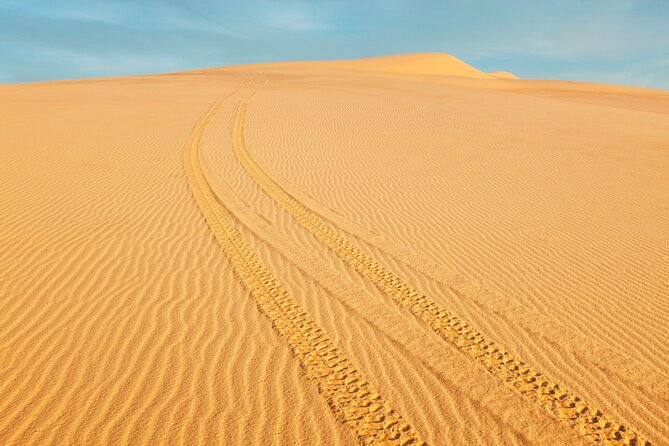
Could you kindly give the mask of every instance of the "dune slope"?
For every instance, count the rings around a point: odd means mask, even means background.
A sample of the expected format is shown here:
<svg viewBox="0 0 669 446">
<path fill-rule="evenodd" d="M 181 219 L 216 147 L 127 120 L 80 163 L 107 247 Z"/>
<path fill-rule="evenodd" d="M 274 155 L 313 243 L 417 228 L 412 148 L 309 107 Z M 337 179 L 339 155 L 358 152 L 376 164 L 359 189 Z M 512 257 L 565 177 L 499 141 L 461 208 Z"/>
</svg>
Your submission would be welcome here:
<svg viewBox="0 0 669 446">
<path fill-rule="evenodd" d="M 258 68 L 265 66 L 274 67 L 335 68 L 349 70 L 361 70 L 388 73 L 422 75 L 434 75 L 462 77 L 480 79 L 494 79 L 493 73 L 486 73 L 450 55 L 441 53 L 416 53 L 347 60 L 261 64 L 254 66 Z"/>
<path fill-rule="evenodd" d="M 1 86 L 0 215 L 0 442 L 4 444 L 306 444 L 655 445 L 669 442 L 669 287 L 669 210 L 668 93 L 603 85 L 510 79 L 505 73 L 484 73 L 447 55 L 419 54 L 362 60 L 247 65 L 154 76 Z"/>
</svg>

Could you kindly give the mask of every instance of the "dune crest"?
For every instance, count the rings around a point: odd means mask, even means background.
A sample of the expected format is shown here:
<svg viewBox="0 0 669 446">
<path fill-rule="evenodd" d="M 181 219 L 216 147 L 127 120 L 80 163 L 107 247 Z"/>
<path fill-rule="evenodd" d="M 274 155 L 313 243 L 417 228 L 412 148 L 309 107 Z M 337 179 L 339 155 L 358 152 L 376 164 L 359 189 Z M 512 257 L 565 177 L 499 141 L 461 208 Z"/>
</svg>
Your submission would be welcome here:
<svg viewBox="0 0 669 446">
<path fill-rule="evenodd" d="M 264 64 L 245 65 L 245 67 L 278 67 L 293 68 L 297 67 L 310 68 L 323 68 L 382 72 L 383 73 L 450 76 L 480 79 L 494 79 L 493 75 L 484 72 L 468 64 L 453 56 L 442 53 L 413 53 L 346 60 L 332 60 L 270 63 Z"/>
<path fill-rule="evenodd" d="M 441 53 L 414 53 L 408 54 L 387 56 L 340 61 L 330 62 L 332 63 L 322 62 L 333 67 L 337 67 L 398 73 L 438 75 L 442 75 L 477 78 L 484 79 L 491 78 L 490 74 L 485 73 L 470 65 L 450 55 Z"/>
</svg>

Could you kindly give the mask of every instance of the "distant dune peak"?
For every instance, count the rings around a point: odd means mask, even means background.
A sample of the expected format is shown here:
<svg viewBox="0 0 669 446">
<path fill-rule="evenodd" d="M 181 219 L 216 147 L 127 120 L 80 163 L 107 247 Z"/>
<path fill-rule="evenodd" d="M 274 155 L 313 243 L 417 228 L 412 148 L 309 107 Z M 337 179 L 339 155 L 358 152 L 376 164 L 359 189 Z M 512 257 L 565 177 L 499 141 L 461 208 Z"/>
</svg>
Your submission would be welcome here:
<svg viewBox="0 0 669 446">
<path fill-rule="evenodd" d="M 336 60 L 321 60 L 286 62 L 271 62 L 245 65 L 254 67 L 309 68 L 341 69 L 348 70 L 371 71 L 381 73 L 416 75 L 431 75 L 461 77 L 477 79 L 518 79 L 518 77 L 509 72 L 484 72 L 449 54 L 434 53 L 411 53 L 354 59 Z"/>
<path fill-rule="evenodd" d="M 445 75 L 489 79 L 494 77 L 490 74 L 483 72 L 451 55 L 442 53 L 412 53 L 350 60 L 319 62 L 331 66 L 352 69 L 356 69 L 413 74 Z"/>
</svg>

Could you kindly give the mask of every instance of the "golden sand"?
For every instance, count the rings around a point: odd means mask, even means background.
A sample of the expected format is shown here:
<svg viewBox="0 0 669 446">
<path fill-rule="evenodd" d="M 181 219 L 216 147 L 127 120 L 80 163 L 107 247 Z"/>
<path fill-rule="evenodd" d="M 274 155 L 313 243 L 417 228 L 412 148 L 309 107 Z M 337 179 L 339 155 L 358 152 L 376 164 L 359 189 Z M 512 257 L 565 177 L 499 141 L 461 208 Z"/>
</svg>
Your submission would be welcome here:
<svg viewBox="0 0 669 446">
<path fill-rule="evenodd" d="M 484 73 L 446 54 L 417 54 L 358 60 L 245 65 L 162 75 L 0 86 L 0 170 L 0 444 L 468 444 L 492 445 L 664 444 L 669 442 L 669 180 L 669 93 L 656 90 L 573 82 L 520 80 L 508 72 Z"/>
</svg>

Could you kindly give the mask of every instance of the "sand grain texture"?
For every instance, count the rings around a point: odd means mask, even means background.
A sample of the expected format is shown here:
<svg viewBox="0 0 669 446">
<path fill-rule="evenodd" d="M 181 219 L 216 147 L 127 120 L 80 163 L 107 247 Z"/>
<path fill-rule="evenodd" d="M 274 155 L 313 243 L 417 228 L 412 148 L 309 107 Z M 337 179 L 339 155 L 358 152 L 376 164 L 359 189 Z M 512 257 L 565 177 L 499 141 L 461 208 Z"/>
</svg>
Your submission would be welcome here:
<svg viewBox="0 0 669 446">
<path fill-rule="evenodd" d="M 573 444 L 669 444 L 669 206 L 669 94 L 660 91 L 573 82 L 522 80 L 506 72 L 484 73 L 448 55 L 420 54 L 361 60 L 247 65 L 152 76 L 0 86 L 0 308 L 0 444 L 394 444 L 569 445 Z"/>
</svg>

